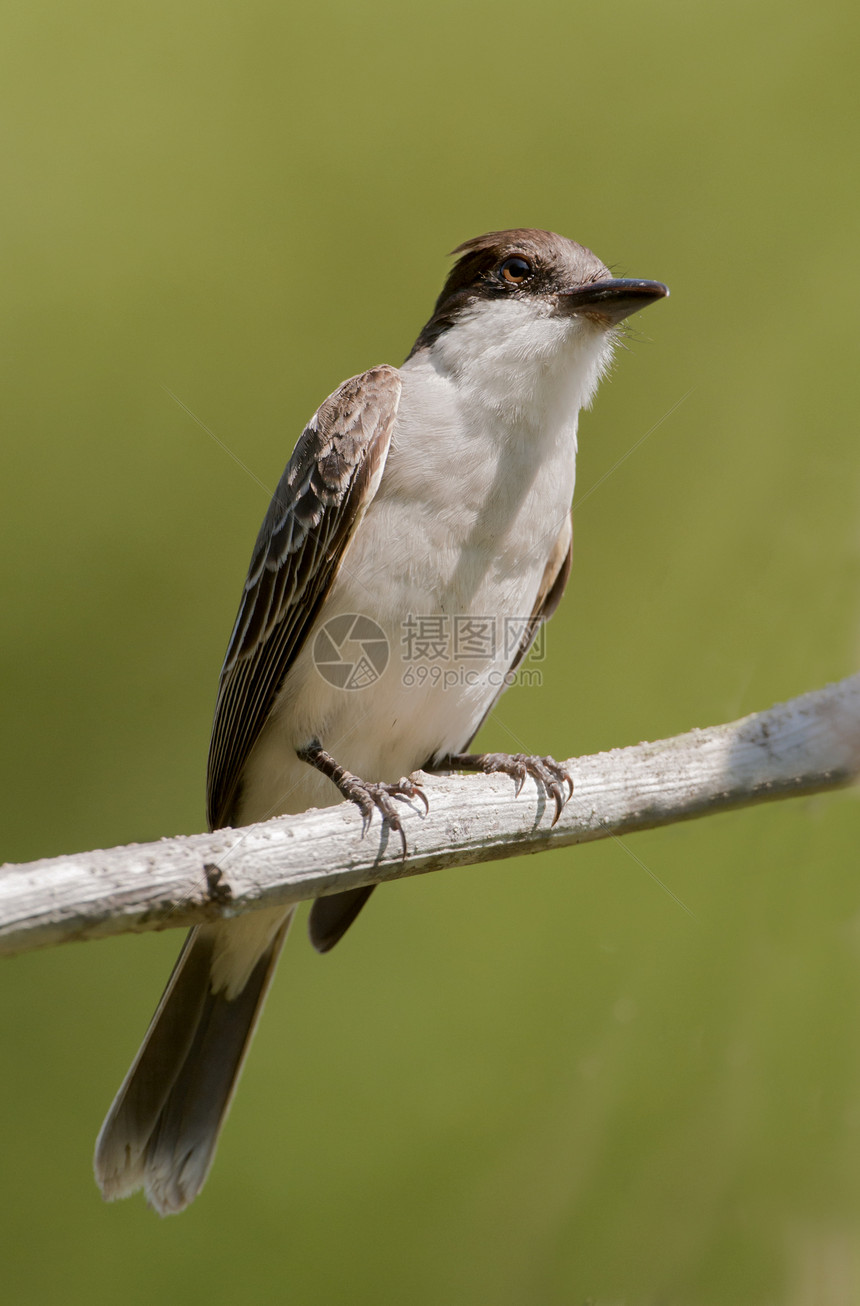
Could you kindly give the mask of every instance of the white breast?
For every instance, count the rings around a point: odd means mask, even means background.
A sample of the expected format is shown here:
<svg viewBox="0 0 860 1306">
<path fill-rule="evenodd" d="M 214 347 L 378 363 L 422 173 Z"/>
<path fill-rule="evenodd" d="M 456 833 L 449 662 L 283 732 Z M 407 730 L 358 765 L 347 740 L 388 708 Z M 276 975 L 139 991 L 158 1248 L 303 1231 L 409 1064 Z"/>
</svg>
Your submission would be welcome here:
<svg viewBox="0 0 860 1306">
<path fill-rule="evenodd" d="M 321 617 L 288 676 L 277 705 L 247 764 L 242 822 L 338 800 L 334 787 L 295 758 L 295 749 L 315 737 L 343 765 L 366 779 L 395 780 L 436 756 L 464 749 L 501 687 L 512 657 L 504 646 L 517 624 L 530 618 L 547 562 L 569 513 L 574 490 L 577 416 L 592 394 L 610 353 L 605 334 L 576 322 L 513 315 L 494 323 L 465 321 L 402 367 L 403 392 L 391 447 L 379 490 L 348 550 Z M 320 625 L 349 612 L 367 615 L 384 630 L 390 655 L 384 674 L 362 689 L 343 690 L 330 685 L 313 664 L 314 641 Z M 430 657 L 416 656 L 416 622 L 440 635 Z M 483 631 L 467 648 L 457 634 Z M 489 640 L 488 623 L 495 623 L 493 650 Z"/>
</svg>

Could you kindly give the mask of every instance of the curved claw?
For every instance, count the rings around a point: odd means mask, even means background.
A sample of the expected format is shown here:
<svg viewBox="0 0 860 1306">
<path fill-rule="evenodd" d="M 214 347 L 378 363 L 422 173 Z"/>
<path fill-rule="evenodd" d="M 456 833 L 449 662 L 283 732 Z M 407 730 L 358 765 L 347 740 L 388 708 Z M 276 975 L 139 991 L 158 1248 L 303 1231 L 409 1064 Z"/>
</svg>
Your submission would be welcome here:
<svg viewBox="0 0 860 1306">
<path fill-rule="evenodd" d="M 558 782 L 553 781 L 548 787 L 550 793 L 551 793 L 555 803 L 555 814 L 552 823 L 552 827 L 557 823 L 562 813 L 566 800 L 563 789 Z"/>
<path fill-rule="evenodd" d="M 540 762 L 541 779 L 547 790 L 553 797 L 555 805 L 555 815 L 552 822 L 553 826 L 557 823 L 566 804 L 573 795 L 573 781 L 569 773 L 550 757 L 535 760 Z M 565 794 L 562 784 L 569 786 L 569 792 Z"/>
<path fill-rule="evenodd" d="M 399 818 L 392 808 L 389 814 L 381 808 L 384 823 L 399 834 L 401 843 L 402 854 L 402 858 L 405 859 L 407 852 L 407 844 L 405 832 Z"/>
<path fill-rule="evenodd" d="M 394 796 L 403 799 L 419 798 L 424 804 L 425 814 L 429 813 L 429 800 L 422 786 L 416 782 L 407 777 L 402 777 L 398 784 Z"/>
</svg>

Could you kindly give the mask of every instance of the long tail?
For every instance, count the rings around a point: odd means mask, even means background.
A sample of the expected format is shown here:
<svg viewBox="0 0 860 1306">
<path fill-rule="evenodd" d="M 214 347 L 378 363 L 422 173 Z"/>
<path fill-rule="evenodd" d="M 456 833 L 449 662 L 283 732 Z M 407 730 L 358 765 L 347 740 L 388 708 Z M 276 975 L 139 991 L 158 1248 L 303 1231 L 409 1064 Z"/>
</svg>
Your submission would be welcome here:
<svg viewBox="0 0 860 1306">
<path fill-rule="evenodd" d="M 252 1036 L 293 915 L 279 910 L 251 913 L 230 923 L 197 927 L 190 932 L 136 1058 L 111 1107 L 95 1145 L 95 1175 L 106 1201 L 126 1197 L 142 1187 L 150 1204 L 163 1216 L 183 1210 L 203 1187 Z"/>
</svg>

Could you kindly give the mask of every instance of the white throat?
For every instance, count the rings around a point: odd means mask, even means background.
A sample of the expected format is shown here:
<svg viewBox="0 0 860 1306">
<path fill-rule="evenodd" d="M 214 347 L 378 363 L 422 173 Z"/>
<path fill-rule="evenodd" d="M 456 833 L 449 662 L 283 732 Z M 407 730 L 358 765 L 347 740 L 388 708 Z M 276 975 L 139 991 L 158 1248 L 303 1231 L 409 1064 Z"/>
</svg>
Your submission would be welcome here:
<svg viewBox="0 0 860 1306">
<path fill-rule="evenodd" d="M 550 304 L 534 300 L 520 301 L 479 302 L 465 311 L 458 321 L 435 340 L 426 352 L 433 367 L 453 382 L 462 398 L 480 405 L 504 422 L 543 428 L 574 425 L 580 409 L 589 407 L 600 381 L 611 364 L 614 334 L 578 315 L 563 317 L 553 313 Z"/>
</svg>

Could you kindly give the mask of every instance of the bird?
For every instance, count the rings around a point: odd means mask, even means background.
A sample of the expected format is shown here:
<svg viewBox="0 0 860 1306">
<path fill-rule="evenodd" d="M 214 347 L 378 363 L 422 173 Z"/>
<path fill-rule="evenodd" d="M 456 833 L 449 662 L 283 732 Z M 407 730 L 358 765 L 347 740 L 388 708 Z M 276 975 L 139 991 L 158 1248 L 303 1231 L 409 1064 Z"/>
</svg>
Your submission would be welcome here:
<svg viewBox="0 0 860 1306">
<path fill-rule="evenodd" d="M 573 777 L 551 757 L 468 752 L 478 730 L 562 597 L 570 570 L 578 415 L 590 405 L 629 316 L 669 294 L 661 282 L 616 277 L 588 248 L 554 232 L 522 228 L 487 233 L 461 244 L 433 311 L 402 366 L 378 365 L 340 384 L 309 420 L 278 484 L 259 532 L 219 681 L 208 762 L 209 828 L 239 827 L 347 799 L 359 805 L 366 827 L 378 813 L 384 834 L 406 842 L 401 811 L 429 802 L 416 770 L 506 772 L 520 790 L 528 775 L 547 792 L 557 818 L 573 791 Z M 116 1096 L 95 1144 L 95 1177 L 107 1201 L 141 1190 L 159 1215 L 181 1212 L 197 1196 L 210 1170 L 218 1138 L 295 909 L 278 905 L 191 929 L 136 1057 Z M 342 937 L 372 893 L 369 885 L 315 900 L 308 919 L 311 943 L 325 953 Z"/>
</svg>

